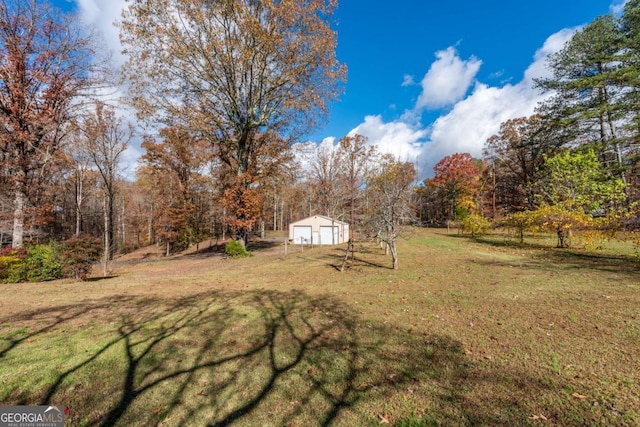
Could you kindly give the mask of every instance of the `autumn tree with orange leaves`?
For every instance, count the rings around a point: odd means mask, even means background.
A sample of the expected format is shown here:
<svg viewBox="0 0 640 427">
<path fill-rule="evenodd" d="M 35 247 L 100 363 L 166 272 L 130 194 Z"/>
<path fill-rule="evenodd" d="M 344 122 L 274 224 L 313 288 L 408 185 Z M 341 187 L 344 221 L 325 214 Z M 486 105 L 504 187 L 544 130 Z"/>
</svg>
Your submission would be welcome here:
<svg viewBox="0 0 640 427">
<path fill-rule="evenodd" d="M 440 199 L 445 202 L 444 208 L 449 219 L 456 219 L 456 209 L 461 207 L 464 211 L 468 212 L 476 207 L 476 202 L 475 198 L 480 185 L 481 168 L 478 161 L 473 158 L 469 153 L 455 153 L 441 159 L 434 167 L 434 177 L 430 179 L 425 180 L 425 186 L 435 188 L 440 194 Z"/>
<path fill-rule="evenodd" d="M 166 255 L 170 254 L 173 248 L 182 248 L 197 242 L 208 233 L 209 224 L 206 220 L 208 205 L 199 202 L 206 195 L 211 177 L 206 177 L 203 172 L 211 157 L 210 145 L 204 140 L 195 137 L 181 127 L 164 128 L 160 132 L 161 141 L 155 141 L 149 138 L 142 142 L 142 148 L 147 151 L 141 158 L 141 167 L 138 171 L 138 182 L 147 191 L 154 210 L 150 212 L 154 236 L 158 237 L 166 246 Z"/>
<path fill-rule="evenodd" d="M 14 1 L 0 0 L 0 156 L 3 167 L 2 173 L 9 176 L 14 207 L 12 247 L 22 247 L 25 229 L 25 213 L 29 205 L 29 177 L 50 161 L 65 134 L 65 127 L 73 113 L 74 101 L 92 84 L 92 41 L 71 19 L 44 2 L 33 0 Z"/>
<path fill-rule="evenodd" d="M 121 162 L 123 155 L 134 135 L 133 125 L 124 121 L 123 118 L 117 117 L 114 109 L 100 102 L 95 103 L 95 113 L 87 113 L 83 120 L 78 126 L 82 135 L 81 142 L 84 150 L 99 173 L 103 199 L 103 242 L 104 248 L 103 273 L 106 277 L 108 270 L 108 264 L 113 258 L 116 248 L 115 232 L 116 224 L 115 202 L 118 191 L 118 180 Z"/>
<path fill-rule="evenodd" d="M 225 0 L 213 2 L 201 0 L 132 0 L 123 14 L 121 25 L 121 40 L 129 57 L 124 71 L 131 88 L 130 101 L 143 119 L 168 125 L 179 124 L 200 135 L 215 147 L 217 153 L 237 179 L 231 180 L 235 195 L 244 195 L 255 181 L 250 172 L 262 168 L 251 163 L 261 159 L 254 155 L 260 151 L 265 135 L 277 135 L 285 141 L 290 142 L 312 129 L 326 115 L 328 103 L 336 99 L 345 76 L 345 69 L 335 57 L 336 36 L 329 19 L 337 5 L 337 0 L 285 0 L 276 2 L 265 0 Z M 246 232 L 241 230 L 238 237 L 246 242 Z"/>
<path fill-rule="evenodd" d="M 224 192 L 221 202 L 226 209 L 225 221 L 233 231 L 236 239 L 244 246 L 246 246 L 249 232 L 257 221 L 263 218 L 263 209 L 265 198 L 265 192 L 263 187 L 273 180 L 285 175 L 293 158 L 287 142 L 274 133 L 268 132 L 255 135 L 255 149 L 251 151 L 247 164 L 248 168 L 246 172 L 239 174 L 228 173 L 224 175 L 224 171 L 232 167 L 228 157 L 222 156 L 224 167 L 221 171 L 223 176 Z"/>
</svg>

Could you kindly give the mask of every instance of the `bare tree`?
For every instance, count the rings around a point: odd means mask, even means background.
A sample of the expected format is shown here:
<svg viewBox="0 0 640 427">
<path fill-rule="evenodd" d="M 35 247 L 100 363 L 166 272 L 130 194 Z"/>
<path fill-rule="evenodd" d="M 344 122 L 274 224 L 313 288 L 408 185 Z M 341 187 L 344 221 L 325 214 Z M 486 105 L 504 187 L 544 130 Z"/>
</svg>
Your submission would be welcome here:
<svg viewBox="0 0 640 427">
<path fill-rule="evenodd" d="M 372 162 L 375 162 L 378 154 L 374 146 L 366 147 L 367 138 L 363 135 L 355 134 L 356 135 L 342 137 L 339 143 L 339 152 L 342 159 L 343 165 L 339 173 L 347 199 L 346 208 L 349 214 L 350 232 L 352 237 L 356 227 L 356 219 L 358 214 L 361 213 L 360 201 L 367 174 Z"/>
<path fill-rule="evenodd" d="M 74 202 L 75 222 L 75 236 L 79 235 L 83 232 L 84 214 L 84 207 L 88 190 L 88 175 L 90 175 L 90 166 L 92 162 L 91 155 L 84 146 L 84 136 L 77 128 L 71 134 L 67 141 L 66 147 L 73 166 L 71 182 L 72 187 L 70 191 L 73 195 Z"/>
<path fill-rule="evenodd" d="M 100 102 L 96 102 L 95 113 L 87 115 L 80 125 L 80 129 L 84 135 L 83 147 L 95 166 L 98 170 L 102 179 L 104 231 L 104 274 L 107 275 L 108 261 L 113 259 L 115 246 L 114 242 L 115 216 L 115 203 L 117 188 L 118 169 L 122 154 L 127 148 L 134 134 L 133 126 L 124 122 L 122 118 L 117 117 L 114 110 Z"/>
<path fill-rule="evenodd" d="M 379 167 L 368 176 L 367 183 L 368 210 L 366 222 L 370 230 L 376 234 L 379 239 L 391 253 L 393 269 L 398 269 L 397 239 L 400 235 L 404 224 L 412 222 L 415 216 L 415 210 L 412 204 L 412 185 L 416 176 L 416 171 L 414 165 L 408 162 L 400 162 L 390 155 L 384 155 L 381 160 Z"/>
<path fill-rule="evenodd" d="M 321 144 L 316 151 L 316 155 L 312 162 L 309 172 L 309 180 L 317 202 L 317 205 L 322 209 L 321 213 L 333 218 L 342 217 L 344 214 L 344 199 L 345 195 L 342 184 L 340 180 L 340 174 L 344 167 L 344 162 L 337 147 L 330 144 Z"/>
</svg>

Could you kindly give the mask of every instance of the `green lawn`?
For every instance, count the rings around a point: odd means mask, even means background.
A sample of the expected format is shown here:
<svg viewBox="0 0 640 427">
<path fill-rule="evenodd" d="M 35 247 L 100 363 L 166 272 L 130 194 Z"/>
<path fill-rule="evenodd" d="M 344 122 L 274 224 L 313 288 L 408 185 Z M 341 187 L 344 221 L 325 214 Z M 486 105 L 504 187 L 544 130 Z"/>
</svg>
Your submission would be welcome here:
<svg viewBox="0 0 640 427">
<path fill-rule="evenodd" d="M 640 264 L 627 248 L 594 252 L 556 249 L 533 237 L 524 246 L 499 234 L 476 240 L 438 230 L 416 229 L 399 243 L 400 270 L 390 270 L 391 260 L 372 244 L 358 242 L 354 265 L 340 273 L 345 247 L 303 249 L 291 246 L 285 258 L 283 247 L 262 244 L 252 258 L 234 260 L 215 255 L 190 255 L 157 262 L 115 265 L 114 277 L 77 284 L 69 281 L 6 285 L 0 304 L 0 403 L 5 404 L 59 404 L 69 408 L 66 425 L 177 426 L 188 425 L 307 426 L 331 424 L 345 426 L 390 424 L 403 426 L 468 425 L 640 425 Z"/>
</svg>

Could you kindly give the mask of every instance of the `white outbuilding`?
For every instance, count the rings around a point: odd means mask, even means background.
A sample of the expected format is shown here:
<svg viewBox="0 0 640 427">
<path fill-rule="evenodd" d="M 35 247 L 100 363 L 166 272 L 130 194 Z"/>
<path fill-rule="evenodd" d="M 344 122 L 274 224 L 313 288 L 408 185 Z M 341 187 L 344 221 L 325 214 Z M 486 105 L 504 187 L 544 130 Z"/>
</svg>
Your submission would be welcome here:
<svg viewBox="0 0 640 427">
<path fill-rule="evenodd" d="M 349 240 L 349 224 L 345 222 L 325 216 L 319 215 L 316 215 L 294 222 L 289 225 L 289 239 L 295 244 L 332 245 L 344 243 Z"/>
</svg>

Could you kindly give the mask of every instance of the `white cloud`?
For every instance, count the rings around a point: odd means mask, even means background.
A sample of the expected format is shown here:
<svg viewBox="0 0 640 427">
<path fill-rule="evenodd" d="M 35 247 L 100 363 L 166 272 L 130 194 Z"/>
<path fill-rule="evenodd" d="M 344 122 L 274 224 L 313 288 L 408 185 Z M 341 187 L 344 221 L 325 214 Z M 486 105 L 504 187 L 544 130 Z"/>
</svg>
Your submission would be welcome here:
<svg viewBox="0 0 640 427">
<path fill-rule="evenodd" d="M 484 143 L 487 139 L 498 131 L 501 123 L 509 119 L 517 117 L 531 115 L 542 96 L 538 95 L 528 86 L 522 84 L 514 85 L 506 85 L 500 88 L 478 83 L 469 97 L 457 103 L 451 112 L 438 118 L 432 125 L 429 140 L 422 148 L 418 161 L 421 171 L 427 176 L 431 175 L 433 166 L 442 158 L 448 155 L 459 152 L 469 152 L 475 157 L 480 157 Z"/>
<path fill-rule="evenodd" d="M 117 82 L 117 75 L 126 58 L 122 55 L 122 46 L 119 39 L 119 30 L 115 24 L 120 19 L 124 7 L 126 7 L 126 0 L 75 0 L 78 10 L 78 14 L 83 23 L 88 26 L 97 31 L 101 39 L 100 41 L 105 52 L 98 60 L 105 61 L 111 70 L 111 74 L 110 78 Z M 118 108 L 120 114 L 127 116 L 133 119 L 133 113 L 130 111 L 124 111 L 119 102 L 123 95 L 123 88 L 117 87 L 103 87 L 96 95 L 105 102 L 114 105 Z"/>
<path fill-rule="evenodd" d="M 504 70 L 500 70 L 490 74 L 489 77 L 491 79 L 496 79 L 502 77 L 504 74 Z"/>
<path fill-rule="evenodd" d="M 320 144 L 317 144 L 311 141 L 302 142 L 293 144 L 291 148 L 295 159 L 300 168 L 300 173 L 302 175 L 297 177 L 301 179 L 310 171 L 319 151 L 325 149 L 334 150 L 338 146 L 336 137 L 327 137 L 322 140 Z"/>
<path fill-rule="evenodd" d="M 480 59 L 472 56 L 466 60 L 461 59 L 455 47 L 436 52 L 436 59 L 431 65 L 421 82 L 422 91 L 413 110 L 408 110 L 399 119 L 385 123 L 379 115 L 366 115 L 364 122 L 354 128 L 349 134 L 359 133 L 368 137 L 368 144 L 377 146 L 380 152 L 391 153 L 403 160 L 415 161 L 422 178 L 432 174 L 432 167 L 444 156 L 458 152 L 467 152 L 479 157 L 486 139 L 497 132 L 501 123 L 509 119 L 531 114 L 538 102 L 545 98 L 533 86 L 533 78 L 549 77 L 549 72 L 545 67 L 545 60 L 549 54 L 558 51 L 577 29 L 563 30 L 550 36 L 535 54 L 532 63 L 525 72 L 521 82 L 499 86 L 492 86 L 475 80 L 482 63 Z M 118 29 L 112 24 L 119 19 L 123 8 L 126 4 L 125 0 L 76 0 L 83 19 L 101 31 L 107 45 L 114 53 L 114 61 L 120 66 L 124 61 L 118 36 Z M 420 125 L 421 111 L 451 106 L 449 111 L 427 126 Z M 139 150 L 136 145 L 128 150 L 126 163 L 134 167 Z M 621 11 L 626 1 L 616 0 L 610 6 L 612 11 Z M 413 76 L 405 75 L 401 86 L 408 86 L 416 84 Z M 335 144 L 335 138 L 328 138 L 322 144 Z"/>
<path fill-rule="evenodd" d="M 389 153 L 402 160 L 412 161 L 419 155 L 422 144 L 428 132 L 423 129 L 418 129 L 407 123 L 400 121 L 396 121 L 388 123 L 384 123 L 380 115 L 366 116 L 364 122 L 349 132 L 349 135 L 360 134 L 368 138 L 367 144 L 377 146 L 379 152 L 384 153 Z"/>
<path fill-rule="evenodd" d="M 80 16 L 83 21 L 97 29 L 102 36 L 108 50 L 112 52 L 115 65 L 122 65 L 124 62 L 124 58 L 121 53 L 122 49 L 119 38 L 119 29 L 114 25 L 116 21 L 120 20 L 122 11 L 126 4 L 126 0 L 76 0 Z"/>
<path fill-rule="evenodd" d="M 78 7 L 80 11 L 82 19 L 87 23 L 94 23 L 97 19 L 99 15 L 100 10 L 98 5 L 97 5 L 95 0 L 77 0 Z"/>
<path fill-rule="evenodd" d="M 402 87 L 411 86 L 416 84 L 412 75 L 408 75 L 406 73 L 403 77 L 403 81 L 401 85 Z"/>
<path fill-rule="evenodd" d="M 527 69 L 524 74 L 524 79 L 520 84 L 532 85 L 535 78 L 546 78 L 551 77 L 551 73 L 546 67 L 546 61 L 549 55 L 562 49 L 566 43 L 580 27 L 562 29 L 558 32 L 553 34 L 547 38 L 545 42 L 541 48 L 537 50 L 534 56 L 534 61 Z"/>
<path fill-rule="evenodd" d="M 624 7 L 628 1 L 629 0 L 616 0 L 609 6 L 610 12 L 616 15 L 617 15 L 623 12 L 624 8 Z"/>
<path fill-rule="evenodd" d="M 359 134 L 367 137 L 367 146 L 376 146 L 379 153 L 390 153 L 400 160 L 414 162 L 420 154 L 421 148 L 428 133 L 425 129 L 417 128 L 405 122 L 397 121 L 385 123 L 379 115 L 365 117 L 364 122 L 349 132 L 348 136 Z M 326 137 L 318 144 L 309 141 L 301 143 L 293 144 L 292 149 L 296 160 L 303 170 L 308 170 L 319 150 L 330 150 L 337 149 L 339 141 L 333 137 Z"/>
<path fill-rule="evenodd" d="M 450 111 L 438 118 L 427 127 L 421 125 L 416 120 L 421 104 L 419 99 L 415 110 L 408 111 L 395 121 L 385 123 L 379 115 L 367 116 L 363 122 L 351 131 L 350 135 L 357 133 L 367 136 L 370 144 L 378 146 L 379 151 L 393 154 L 403 160 L 415 161 L 421 179 L 432 175 L 432 168 L 442 157 L 458 152 L 468 152 L 477 157 L 481 157 L 483 145 L 489 137 L 498 132 L 501 123 L 513 118 L 531 115 L 538 104 L 548 96 L 534 87 L 534 79 L 549 77 L 549 72 L 544 65 L 548 55 L 561 49 L 577 29 L 565 29 L 548 37 L 543 45 L 534 55 L 532 64 L 526 70 L 520 82 L 501 86 L 492 86 L 479 82 L 475 83 L 470 94 L 464 98 L 474 78 L 481 61 L 473 58 L 468 61 L 460 61 L 453 48 L 440 52 L 439 57 L 427 74 L 434 76 L 448 69 L 456 77 L 444 82 L 456 81 L 464 87 L 464 92 L 453 93 L 453 90 L 446 90 L 438 97 L 443 101 L 448 98 L 453 105 Z M 423 79 L 424 97 L 428 93 L 433 82 L 425 85 Z M 448 68 L 442 65 L 458 64 Z"/>
<path fill-rule="evenodd" d="M 126 5 L 126 0 L 75 0 L 80 18 L 83 22 L 98 31 L 106 49 L 110 54 L 111 66 L 114 72 L 118 72 L 120 67 L 124 64 L 125 58 L 122 54 L 122 46 L 119 39 L 119 30 L 115 23 L 121 19 L 121 14 Z M 116 108 L 116 114 L 128 122 L 137 124 L 134 111 L 124 105 L 121 101 L 126 89 L 119 87 L 104 87 L 96 95 L 106 103 Z M 135 172 L 139 164 L 139 159 L 143 152 L 140 146 L 142 130 L 137 129 L 137 134 L 123 154 L 121 158 L 122 173 L 126 179 L 133 180 L 135 176 Z"/>
<path fill-rule="evenodd" d="M 436 54 L 437 60 L 433 63 L 421 82 L 422 88 L 422 92 L 417 101 L 416 106 L 417 109 L 429 108 L 440 108 L 452 105 L 463 98 L 472 84 L 475 77 L 482 63 L 483 62 L 473 56 L 466 61 L 461 59 L 454 47 L 450 47 L 445 50 L 439 51 Z"/>
<path fill-rule="evenodd" d="M 133 141 L 122 154 L 121 159 L 121 173 L 126 179 L 131 181 L 135 180 L 135 175 L 140 163 L 139 164 L 140 157 L 144 154 L 138 142 L 133 142 Z"/>
<path fill-rule="evenodd" d="M 423 147 L 418 161 L 421 170 L 428 176 L 432 174 L 432 168 L 442 157 L 458 152 L 469 152 L 475 157 L 481 157 L 483 145 L 488 138 L 498 132 L 501 124 L 507 120 L 532 114 L 537 105 L 548 96 L 534 87 L 534 79 L 548 77 L 550 73 L 545 66 L 548 55 L 561 49 L 574 33 L 576 29 L 564 29 L 548 37 L 544 44 L 534 55 L 534 62 L 527 68 L 521 81 L 516 84 L 507 84 L 501 87 L 493 87 L 478 82 L 469 96 L 457 103 L 449 113 L 438 118 L 432 125 L 429 140 Z"/>
</svg>

